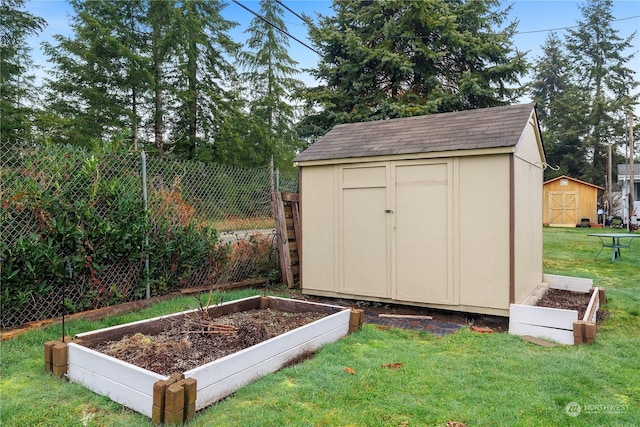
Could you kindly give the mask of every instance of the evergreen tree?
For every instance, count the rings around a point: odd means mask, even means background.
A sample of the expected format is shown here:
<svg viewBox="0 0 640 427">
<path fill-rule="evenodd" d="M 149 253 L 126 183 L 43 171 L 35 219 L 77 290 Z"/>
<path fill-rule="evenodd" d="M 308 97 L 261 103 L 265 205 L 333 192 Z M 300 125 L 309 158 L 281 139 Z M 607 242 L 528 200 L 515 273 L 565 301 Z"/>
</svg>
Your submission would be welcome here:
<svg viewBox="0 0 640 427">
<path fill-rule="evenodd" d="M 585 100 L 580 106 L 585 113 L 582 122 L 581 142 L 586 149 L 590 167 L 583 171 L 581 178 L 587 181 L 603 185 L 606 168 L 606 145 L 616 146 L 623 143 L 626 127 L 626 114 L 638 101 L 631 94 L 638 84 L 634 79 L 634 72 L 627 65 L 636 53 L 625 56 L 623 52 L 632 46 L 631 42 L 636 33 L 625 39 L 620 37 L 617 30 L 613 27 L 612 0 L 588 0 L 585 6 L 580 6 L 582 17 L 576 29 L 570 29 L 566 38 L 566 46 L 569 53 L 569 58 L 574 67 L 574 85 L 582 90 L 581 98 Z"/>
<path fill-rule="evenodd" d="M 30 136 L 34 112 L 32 108 L 34 74 L 29 74 L 32 70 L 33 64 L 30 54 L 30 49 L 26 41 L 27 37 L 40 31 L 45 27 L 46 23 L 42 18 L 33 15 L 23 10 L 24 6 L 24 0 L 0 0 L 0 141 L 4 147 L 29 140 Z"/>
<path fill-rule="evenodd" d="M 562 175 L 581 177 L 586 166 L 586 151 L 580 142 L 579 137 L 583 128 L 581 108 L 580 90 L 572 83 L 572 71 L 562 43 L 556 33 L 550 33 L 543 46 L 543 55 L 536 60 L 533 69 L 533 76 L 531 86 L 532 99 L 536 102 L 539 121 L 542 131 L 547 161 L 550 166 L 545 169 L 545 179 L 550 179 Z"/>
<path fill-rule="evenodd" d="M 554 105 L 562 99 L 570 84 L 570 71 L 569 62 L 563 50 L 562 42 L 556 33 L 550 33 L 542 47 L 543 55 L 537 59 L 533 67 L 533 77 L 531 85 L 531 91 L 532 99 L 538 104 L 537 108 L 537 112 L 540 123 L 551 130 L 554 124 L 555 113 Z M 549 136 L 554 138 L 554 133 Z"/>
<path fill-rule="evenodd" d="M 278 2 L 271 0 L 261 0 L 259 13 L 264 19 L 256 17 L 251 22 L 249 27 L 245 32 L 250 35 L 246 43 L 247 51 L 241 53 L 240 64 L 247 70 L 242 75 L 246 88 L 251 125 L 246 136 L 245 150 L 249 156 L 244 166 L 264 166 L 269 164 L 269 159 L 273 156 L 275 166 L 279 168 L 292 168 L 292 160 L 296 151 L 302 148 L 302 142 L 298 137 L 295 129 L 297 93 L 302 89 L 303 83 L 293 77 L 297 72 L 297 62 L 291 59 L 287 52 L 289 45 L 288 38 L 278 29 L 287 30 L 282 17 L 283 11 Z"/>
<path fill-rule="evenodd" d="M 208 145 L 214 144 L 220 133 L 224 118 L 233 106 L 233 95 L 226 89 L 227 82 L 233 79 L 234 69 L 227 58 L 233 57 L 240 46 L 229 37 L 228 31 L 237 24 L 223 18 L 220 13 L 223 6 L 218 0 L 187 0 L 176 3 L 177 9 L 173 16 L 176 35 L 176 58 L 180 65 L 172 70 L 168 84 L 177 103 L 173 113 L 178 120 L 172 127 L 172 140 L 176 154 L 189 159 L 199 158 L 201 150 L 208 150 Z"/>
<path fill-rule="evenodd" d="M 222 18 L 220 11 L 223 6 L 217 0 L 159 1 L 136 0 L 119 2 L 71 0 L 75 14 L 71 26 L 74 34 L 70 37 L 55 36 L 56 45 L 46 44 L 44 49 L 56 67 L 49 82 L 49 109 L 64 120 L 58 140 L 86 145 L 91 139 L 102 139 L 117 129 L 129 129 L 134 143 L 151 141 L 159 153 L 171 150 L 179 156 L 192 159 L 201 157 L 201 150 L 214 143 L 227 116 L 234 116 L 227 111 L 235 105 L 227 87 L 235 71 L 228 61 L 238 47 L 226 33 L 235 24 Z"/>
<path fill-rule="evenodd" d="M 76 14 L 71 25 L 74 37 L 55 36 L 56 46 L 45 42 L 45 51 L 55 66 L 52 78 L 48 80 L 49 89 L 48 108 L 63 119 L 64 126 L 59 135 L 60 140 L 79 145 L 88 145 L 91 139 L 101 139 L 117 130 L 129 129 L 135 144 L 139 135 L 140 104 L 149 82 L 147 56 L 145 50 L 147 35 L 141 28 L 145 13 L 145 2 L 141 0 L 118 2 L 72 0 L 71 4 Z"/>
<path fill-rule="evenodd" d="M 175 8 L 175 0 L 166 0 L 164 1 L 153 1 L 149 3 L 148 9 L 147 22 L 150 28 L 151 60 L 153 76 L 152 80 L 153 114 L 153 132 L 154 146 L 158 153 L 164 153 L 164 139 L 166 130 L 165 125 L 166 93 L 168 89 L 165 80 L 168 59 L 175 49 L 176 32 L 172 26 L 172 18 Z"/>
<path fill-rule="evenodd" d="M 325 84 L 307 91 L 306 96 L 309 107 L 320 111 L 305 118 L 301 125 L 302 134 L 313 137 L 320 135 L 339 123 L 371 120 L 502 105 L 512 102 L 523 92 L 518 79 L 526 72 L 527 66 L 524 55 L 513 50 L 511 38 L 515 30 L 515 22 L 503 27 L 508 10 L 496 10 L 500 2 L 493 0 L 466 1 L 462 0 L 404 1 L 400 0 L 355 2 L 338 0 L 334 4 L 335 16 L 322 18 L 318 24 L 311 27 L 310 36 L 322 57 L 313 75 Z"/>
</svg>

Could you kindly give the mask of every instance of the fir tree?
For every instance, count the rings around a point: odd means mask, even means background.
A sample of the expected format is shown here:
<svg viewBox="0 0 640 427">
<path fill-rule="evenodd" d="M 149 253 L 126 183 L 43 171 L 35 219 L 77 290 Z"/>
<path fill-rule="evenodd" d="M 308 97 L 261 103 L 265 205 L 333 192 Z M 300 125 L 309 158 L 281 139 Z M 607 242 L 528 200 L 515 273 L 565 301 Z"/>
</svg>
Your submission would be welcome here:
<svg viewBox="0 0 640 427">
<path fill-rule="evenodd" d="M 246 71 L 242 75 L 248 100 L 248 108 L 252 131 L 247 136 L 246 148 L 252 158 L 247 160 L 249 165 L 269 165 L 269 159 L 273 157 L 275 166 L 279 168 L 291 168 L 293 155 L 303 146 L 295 131 L 297 94 L 304 85 L 294 77 L 298 72 L 296 63 L 288 54 L 289 42 L 287 36 L 279 30 L 286 30 L 286 26 L 282 17 L 283 11 L 280 5 L 275 0 L 261 0 L 259 13 L 264 19 L 255 17 L 246 31 L 249 35 L 246 44 L 247 50 L 241 54 L 240 63 Z"/>
<path fill-rule="evenodd" d="M 582 17 L 576 29 L 570 29 L 566 38 L 566 45 L 573 68 L 575 86 L 581 89 L 581 109 L 584 113 L 580 139 L 587 152 L 590 167 L 582 172 L 581 179 L 603 185 L 606 168 L 606 145 L 618 146 L 624 142 L 626 126 L 626 117 L 632 106 L 638 103 L 637 97 L 630 95 L 639 84 L 634 78 L 634 72 L 627 65 L 636 53 L 625 56 L 624 52 L 632 46 L 631 42 L 636 33 L 622 39 L 613 25 L 612 0 L 589 0 L 584 6 L 580 6 Z"/>
<path fill-rule="evenodd" d="M 28 36 L 38 33 L 45 27 L 46 23 L 42 18 L 33 15 L 23 10 L 24 6 L 24 0 L 0 0 L 0 7 L 0 140 L 5 148 L 9 144 L 14 144 L 27 141 L 31 138 L 31 129 L 34 118 L 33 102 L 34 94 L 34 75 L 29 73 L 33 71 L 33 62 L 30 55 L 31 51 L 26 40 Z"/>
<path fill-rule="evenodd" d="M 323 84 L 306 92 L 308 106 L 320 111 L 305 118 L 301 130 L 308 136 L 320 136 L 336 124 L 503 105 L 514 101 L 522 92 L 518 79 L 528 70 L 524 55 L 513 50 L 511 38 L 515 30 L 515 22 L 504 26 L 507 10 L 496 10 L 500 3 L 493 0 L 471 1 L 411 1 L 392 0 L 383 2 L 371 1 L 362 2 L 338 1 L 334 3 L 335 15 L 331 17 L 322 17 L 319 23 L 311 27 L 310 36 L 316 47 L 323 55 L 314 74 Z"/>
<path fill-rule="evenodd" d="M 55 35 L 56 45 L 44 43 L 45 51 L 54 65 L 52 76 L 48 81 L 48 109 L 58 115 L 62 120 L 63 129 L 59 132 L 59 140 L 79 145 L 89 146 L 91 139 L 101 139 L 117 131 L 128 128 L 134 143 L 138 140 L 141 116 L 140 107 L 142 95 L 148 88 L 148 57 L 145 50 L 146 36 L 140 27 L 145 13 L 145 2 L 141 0 L 114 2 L 71 0 L 75 14 L 71 25 L 74 35 L 70 37 Z"/>
<path fill-rule="evenodd" d="M 233 96 L 227 89 L 227 82 L 233 79 L 235 70 L 228 59 L 234 56 L 239 47 L 227 34 L 236 24 L 221 17 L 222 4 L 216 0 L 186 0 L 175 4 L 178 10 L 174 13 L 176 37 L 176 59 L 179 65 L 172 70 L 167 83 L 177 103 L 172 114 L 178 119 L 172 126 L 171 138 L 176 154 L 189 159 L 199 158 L 201 149 L 206 151 L 218 138 L 225 119 L 233 105 Z"/>
<path fill-rule="evenodd" d="M 543 46 L 543 55 L 536 59 L 533 69 L 533 77 L 531 85 L 531 91 L 532 99 L 536 102 L 539 121 L 542 131 L 547 161 L 550 166 L 545 169 L 545 179 L 550 179 L 562 175 L 581 177 L 586 166 L 586 151 L 580 142 L 583 116 L 581 112 L 581 91 L 572 82 L 572 70 L 561 40 L 555 33 L 550 33 Z"/>
</svg>

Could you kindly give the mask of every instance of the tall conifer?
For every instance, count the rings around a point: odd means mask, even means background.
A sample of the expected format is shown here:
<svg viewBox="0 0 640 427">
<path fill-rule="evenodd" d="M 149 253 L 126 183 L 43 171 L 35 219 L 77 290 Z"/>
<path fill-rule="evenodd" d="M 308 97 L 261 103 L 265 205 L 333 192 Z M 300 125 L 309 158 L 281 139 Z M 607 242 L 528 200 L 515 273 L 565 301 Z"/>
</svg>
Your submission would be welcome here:
<svg viewBox="0 0 640 427">
<path fill-rule="evenodd" d="M 34 114 L 33 106 L 34 88 L 33 62 L 31 56 L 31 50 L 27 43 L 27 37 L 39 32 L 45 27 L 46 23 L 43 19 L 24 11 L 24 0 L 0 0 L 0 139 L 5 147 L 9 144 L 14 144 L 20 142 L 29 142 Z"/>
<path fill-rule="evenodd" d="M 242 74 L 248 101 L 249 115 L 253 130 L 247 137 L 249 156 L 254 158 L 249 162 L 264 166 L 268 164 L 271 156 L 277 168 L 291 168 L 293 155 L 303 146 L 295 131 L 296 112 L 299 101 L 296 96 L 304 85 L 294 77 L 298 73 L 297 64 L 288 54 L 289 42 L 287 36 L 280 31 L 286 31 L 282 7 L 274 0 L 261 0 L 259 13 L 262 18 L 257 17 L 252 20 L 246 32 L 250 35 L 246 42 L 246 50 L 241 54 L 240 63 L 246 71 Z"/>
<path fill-rule="evenodd" d="M 409 1 L 397 0 L 356 2 L 339 0 L 334 3 L 335 16 L 321 18 L 320 23 L 311 27 L 310 36 L 322 57 L 314 74 L 322 82 L 319 87 L 310 89 L 306 95 L 309 105 L 320 111 L 303 120 L 301 128 L 309 136 L 319 136 L 336 124 L 503 105 L 514 101 L 523 93 L 518 79 L 528 70 L 524 55 L 515 50 L 511 39 L 515 30 L 515 23 L 505 23 L 507 10 L 500 10 L 498 0 L 461 1 Z"/>
<path fill-rule="evenodd" d="M 620 37 L 618 30 L 613 27 L 612 0 L 588 0 L 584 6 L 580 6 L 582 17 L 575 29 L 569 29 L 566 39 L 566 46 L 573 69 L 575 85 L 581 89 L 581 110 L 584 114 L 582 120 L 582 130 L 580 138 L 586 150 L 590 167 L 582 172 L 582 179 L 603 185 L 606 168 L 606 145 L 619 146 L 625 142 L 626 118 L 629 110 L 638 103 L 637 95 L 632 95 L 638 84 L 637 78 L 628 66 L 635 53 L 624 54 L 632 46 L 631 42 L 635 33 L 626 38 Z"/>
</svg>

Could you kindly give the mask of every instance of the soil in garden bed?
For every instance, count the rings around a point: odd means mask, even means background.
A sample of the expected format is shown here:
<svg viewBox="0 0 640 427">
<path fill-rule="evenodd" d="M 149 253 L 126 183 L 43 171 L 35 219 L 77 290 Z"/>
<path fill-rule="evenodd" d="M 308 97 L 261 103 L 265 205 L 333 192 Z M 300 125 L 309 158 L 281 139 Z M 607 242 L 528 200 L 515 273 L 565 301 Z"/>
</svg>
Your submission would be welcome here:
<svg viewBox="0 0 640 427">
<path fill-rule="evenodd" d="M 300 313 L 285 312 L 271 309 L 254 309 L 211 318 L 203 318 L 199 312 L 173 319 L 163 332 L 154 335 L 141 333 L 125 336 L 120 340 L 101 342 L 92 342 L 88 347 L 99 352 L 148 370 L 167 376 L 174 372 L 183 372 L 197 367 L 252 346 L 312 322 L 326 316 L 326 314 L 310 312 Z"/>
<path fill-rule="evenodd" d="M 540 300 L 536 304 L 536 306 L 570 310 L 576 310 L 578 313 L 578 319 L 582 319 L 584 316 L 592 294 L 550 288 Z M 599 309 L 597 315 L 597 322 L 599 322 L 609 314 L 605 310 Z"/>
</svg>

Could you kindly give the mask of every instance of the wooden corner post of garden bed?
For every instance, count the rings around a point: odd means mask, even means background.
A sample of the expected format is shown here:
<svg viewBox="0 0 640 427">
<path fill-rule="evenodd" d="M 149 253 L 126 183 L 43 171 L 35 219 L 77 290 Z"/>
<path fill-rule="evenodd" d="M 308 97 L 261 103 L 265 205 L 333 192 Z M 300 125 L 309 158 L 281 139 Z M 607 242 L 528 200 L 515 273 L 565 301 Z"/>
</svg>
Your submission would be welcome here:
<svg viewBox="0 0 640 427">
<path fill-rule="evenodd" d="M 581 343 L 591 344 L 595 342 L 596 332 L 597 312 L 602 304 L 604 304 L 606 300 L 606 296 L 605 289 L 597 287 L 593 289 L 591 297 L 585 313 L 583 319 L 574 322 L 573 326 L 574 344 L 583 344 Z"/>
<path fill-rule="evenodd" d="M 262 310 L 266 309 L 270 307 L 270 298 L 266 296 L 261 296 L 260 299 L 259 305 L 259 309 Z"/>
<path fill-rule="evenodd" d="M 584 343 L 584 323 L 582 320 L 578 320 L 573 323 L 573 327 L 574 345 L 576 345 Z"/>
<path fill-rule="evenodd" d="M 348 333 L 353 333 L 359 331 L 363 323 L 364 314 L 364 310 L 360 309 L 351 309 Z"/>
<path fill-rule="evenodd" d="M 193 419 L 195 414 L 197 391 L 197 381 L 192 378 L 184 378 L 183 374 L 179 373 L 174 373 L 166 380 L 160 380 L 153 384 L 153 394 L 152 421 L 154 425 L 166 424 L 164 425 L 181 425 Z"/>
<path fill-rule="evenodd" d="M 596 323 L 589 321 L 579 320 L 573 323 L 574 345 L 583 344 L 591 344 L 595 342 L 596 332 Z"/>
<path fill-rule="evenodd" d="M 68 347 L 67 343 L 72 342 L 73 338 L 66 335 L 62 341 L 47 341 L 44 345 L 44 353 L 45 371 L 51 373 L 57 377 L 62 378 L 67 374 L 68 368 Z"/>
</svg>

